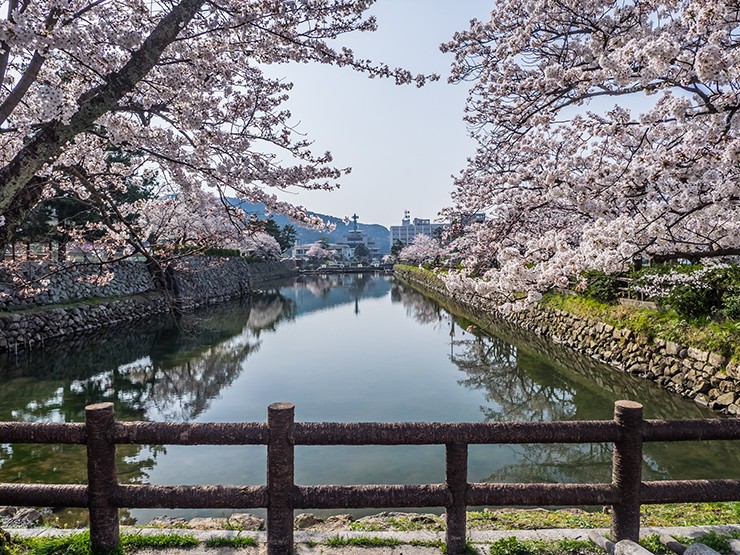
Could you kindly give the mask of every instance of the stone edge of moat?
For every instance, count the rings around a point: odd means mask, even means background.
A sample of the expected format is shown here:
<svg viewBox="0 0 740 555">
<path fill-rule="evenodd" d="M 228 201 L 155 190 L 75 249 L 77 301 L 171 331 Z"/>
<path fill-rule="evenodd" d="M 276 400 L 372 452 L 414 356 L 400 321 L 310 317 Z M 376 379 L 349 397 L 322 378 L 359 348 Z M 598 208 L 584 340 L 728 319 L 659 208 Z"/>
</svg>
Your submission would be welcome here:
<svg viewBox="0 0 740 555">
<path fill-rule="evenodd" d="M 185 257 L 173 264 L 170 279 L 176 284 L 173 291 L 158 290 L 143 263 L 115 264 L 93 273 L 89 266 L 76 266 L 61 270 L 43 262 L 26 267 L 27 286 L 0 284 L 1 309 L 0 314 L 0 352 L 43 348 L 44 341 L 80 335 L 170 312 L 174 306 L 185 310 L 224 302 L 249 295 L 254 286 L 269 280 L 285 278 L 297 274 L 296 266 L 280 262 L 251 264 L 241 258 Z M 45 271 L 51 276 L 44 286 L 40 280 Z"/>
<path fill-rule="evenodd" d="M 395 267 L 394 276 L 425 292 L 438 295 L 453 303 L 461 305 L 491 326 L 506 324 L 515 326 L 617 369 L 654 381 L 667 390 L 727 415 L 740 416 L 740 365 L 722 356 L 658 339 L 653 342 L 626 329 L 619 329 L 599 321 L 581 318 L 569 313 L 539 305 L 510 315 L 503 315 L 492 306 L 483 306 L 480 298 L 471 299 L 449 291 L 439 279 Z"/>
</svg>

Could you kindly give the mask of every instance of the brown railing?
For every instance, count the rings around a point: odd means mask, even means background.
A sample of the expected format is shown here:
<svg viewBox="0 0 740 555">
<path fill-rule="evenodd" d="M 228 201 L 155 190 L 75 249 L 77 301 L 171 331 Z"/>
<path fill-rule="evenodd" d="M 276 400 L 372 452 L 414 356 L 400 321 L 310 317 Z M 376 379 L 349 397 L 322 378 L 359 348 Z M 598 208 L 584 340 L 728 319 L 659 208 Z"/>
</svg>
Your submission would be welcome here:
<svg viewBox="0 0 740 555">
<path fill-rule="evenodd" d="M 740 500 L 740 479 L 641 482 L 642 450 L 643 441 L 740 440 L 740 419 L 685 420 L 667 421 L 642 419 L 642 405 L 629 401 L 618 401 L 615 405 L 614 420 L 522 423 L 314 423 L 294 422 L 294 405 L 281 402 L 268 406 L 268 423 L 174 423 L 116 422 L 111 402 L 86 406 L 86 423 L 0 423 L 0 443 L 63 443 L 87 445 L 88 485 L 0 484 L 0 505 L 89 507 L 91 542 L 96 553 L 119 546 L 118 508 L 266 508 L 268 554 L 285 555 L 293 550 L 293 509 L 424 507 L 445 507 L 447 553 L 463 553 L 466 539 L 466 507 L 480 505 L 497 506 L 612 505 L 612 536 L 615 540 L 639 538 L 640 504 Z M 241 445 L 250 444 L 267 445 L 267 478 L 265 486 L 188 486 L 122 485 L 117 482 L 115 464 L 115 444 Z M 442 484 L 408 485 L 297 486 L 294 482 L 294 445 L 369 445 L 446 444 L 446 481 Z M 580 484 L 469 483 L 467 477 L 468 444 L 591 443 L 614 443 L 612 483 Z"/>
</svg>

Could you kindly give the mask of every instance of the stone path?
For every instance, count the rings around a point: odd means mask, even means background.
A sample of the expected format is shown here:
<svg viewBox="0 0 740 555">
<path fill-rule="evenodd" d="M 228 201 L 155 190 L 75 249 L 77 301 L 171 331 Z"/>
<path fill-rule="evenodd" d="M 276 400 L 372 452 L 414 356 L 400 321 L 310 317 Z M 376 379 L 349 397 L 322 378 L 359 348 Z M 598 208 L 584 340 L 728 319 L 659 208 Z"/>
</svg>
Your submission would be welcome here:
<svg viewBox="0 0 740 555">
<path fill-rule="evenodd" d="M 393 531 L 373 532 L 336 530 L 332 531 L 295 531 L 294 536 L 296 555 L 439 555 L 439 548 L 409 545 L 413 541 L 431 541 L 444 540 L 444 532 L 422 531 L 407 532 Z M 237 548 L 208 548 L 203 545 L 191 548 L 156 550 L 147 549 L 139 551 L 138 555 L 260 555 L 266 553 L 266 531 L 255 532 L 231 530 L 200 530 L 177 528 L 156 528 L 122 527 L 122 532 L 146 535 L 171 534 L 191 535 L 203 542 L 213 538 L 254 537 L 258 543 L 257 547 Z M 566 539 L 588 540 L 589 529 L 544 529 L 540 530 L 514 530 L 468 531 L 469 540 L 480 554 L 488 553 L 487 544 L 504 538 L 514 537 L 521 540 L 539 540 L 554 541 Z M 740 524 L 733 525 L 679 527 L 643 528 L 640 533 L 644 536 L 659 534 L 690 538 L 712 531 L 724 534 L 740 533 Z M 338 536 L 344 538 L 394 538 L 404 543 L 394 547 L 331 547 L 326 545 L 325 541 Z M 17 537 L 50 537 L 82 532 L 86 529 L 64 529 L 41 527 L 37 528 L 8 528 L 8 532 Z M 736 541 L 732 548 L 740 555 L 740 541 Z M 609 532 L 605 529 L 596 529 L 601 535 Z"/>
</svg>

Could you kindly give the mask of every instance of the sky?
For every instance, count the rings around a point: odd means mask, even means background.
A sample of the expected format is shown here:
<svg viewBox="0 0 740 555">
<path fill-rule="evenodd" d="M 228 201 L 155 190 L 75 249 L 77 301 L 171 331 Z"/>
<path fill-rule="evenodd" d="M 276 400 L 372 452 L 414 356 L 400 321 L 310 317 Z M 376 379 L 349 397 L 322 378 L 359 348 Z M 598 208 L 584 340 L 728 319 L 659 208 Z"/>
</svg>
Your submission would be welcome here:
<svg viewBox="0 0 740 555">
<path fill-rule="evenodd" d="M 386 226 L 399 225 L 405 210 L 409 210 L 412 217 L 436 219 L 440 210 L 449 205 L 453 174 L 460 172 L 475 148 L 462 119 L 468 89 L 466 84 L 450 85 L 446 81 L 453 56 L 439 52 L 439 44 L 450 40 L 455 31 L 466 29 L 471 18 L 487 19 L 492 5 L 491 0 L 378 0 L 369 12 L 377 17 L 378 32 L 350 34 L 339 39 L 336 44 L 351 47 L 358 57 L 405 68 L 414 73 L 438 73 L 442 79 L 418 89 L 415 85 L 396 86 L 391 79 L 372 79 L 347 69 L 313 64 L 291 64 L 270 67 L 268 74 L 294 82 L 294 87 L 286 106 L 293 114 L 293 123 L 313 141 L 316 152 L 332 151 L 336 167 L 352 167 L 352 173 L 341 179 L 341 189 L 332 192 L 306 191 L 281 196 L 282 200 L 302 205 L 311 211 L 341 217 L 357 214 L 361 223 L 378 223 Z"/>
</svg>

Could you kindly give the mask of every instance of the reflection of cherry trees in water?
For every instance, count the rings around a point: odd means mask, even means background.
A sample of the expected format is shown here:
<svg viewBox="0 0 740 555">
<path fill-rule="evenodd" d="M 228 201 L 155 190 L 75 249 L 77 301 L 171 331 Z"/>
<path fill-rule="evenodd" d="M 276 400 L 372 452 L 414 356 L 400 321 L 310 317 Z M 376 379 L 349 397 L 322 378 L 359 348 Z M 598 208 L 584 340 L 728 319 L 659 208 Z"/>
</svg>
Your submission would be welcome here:
<svg viewBox="0 0 740 555">
<path fill-rule="evenodd" d="M 332 280 L 325 276 L 310 276 L 310 278 L 305 281 L 304 285 L 307 290 L 317 297 L 324 297 L 330 291 L 333 286 Z"/>
<path fill-rule="evenodd" d="M 240 375 L 243 361 L 259 347 L 259 333 L 275 328 L 277 321 L 293 313 L 290 303 L 276 294 L 255 295 L 254 304 L 237 303 L 204 309 L 183 316 L 179 322 L 150 327 L 145 324 L 119 330 L 101 345 L 91 341 L 67 342 L 68 352 L 60 345 L 50 345 L 49 356 L 39 353 L 30 358 L 17 361 L 6 360 L 0 368 L 4 386 L 0 396 L 0 420 L 27 421 L 84 421 L 84 407 L 91 402 L 114 401 L 117 418 L 123 420 L 192 420 L 208 408 L 210 402 Z M 0 482 L 31 482 L 76 483 L 84 480 L 84 447 L 76 446 L 16 444 L 0 446 Z M 142 448 L 135 445 L 122 445 L 117 448 L 119 480 L 125 483 L 140 482 L 154 465 L 161 447 Z"/>
<path fill-rule="evenodd" d="M 519 421 L 523 422 L 556 421 L 579 419 L 579 388 L 560 377 L 556 370 L 497 337 L 480 334 L 471 339 L 456 342 L 456 352 L 452 362 L 468 376 L 458 383 L 468 388 L 483 390 L 489 406 L 480 407 L 486 421 Z M 611 476 L 612 450 L 609 444 L 526 444 L 513 446 L 517 463 L 499 468 L 487 476 L 474 478 L 485 481 L 508 482 L 592 483 L 609 481 Z M 666 471 L 647 453 L 645 475 L 646 479 L 667 478 Z"/>
<path fill-rule="evenodd" d="M 462 317 L 453 316 L 438 307 L 446 305 L 423 296 L 407 286 L 398 285 L 391 290 L 392 302 L 403 303 L 409 315 L 421 323 L 430 323 L 449 334 L 450 359 L 465 377 L 459 381 L 460 385 L 483 394 L 487 403 L 479 408 L 485 421 L 540 421 L 612 419 L 615 400 L 632 399 L 643 403 L 645 418 L 709 418 L 712 413 L 676 396 L 672 396 L 654 384 L 596 362 L 502 321 L 490 321 L 496 335 L 489 335 Z M 564 482 L 581 483 L 609 481 L 611 474 L 611 445 L 602 444 L 531 445 L 506 446 L 515 459 L 510 463 L 502 463 L 500 446 L 475 446 L 487 454 L 482 460 L 491 462 L 470 479 L 478 481 L 525 482 Z M 646 480 L 684 479 L 737 478 L 736 471 L 724 462 L 738 457 L 737 442 L 645 443 L 643 454 L 643 475 Z M 471 315 L 483 321 L 490 320 L 485 314 Z"/>
<path fill-rule="evenodd" d="M 261 332 L 274 329 L 277 322 L 290 313 L 288 303 L 277 294 L 260 294 L 255 296 L 251 305 L 237 303 L 228 307 L 219 307 L 210 314 L 199 313 L 183 317 L 178 328 L 164 346 L 152 350 L 150 355 L 132 363 L 118 367 L 112 374 L 103 378 L 101 386 L 90 380 L 79 385 L 84 388 L 92 385 L 102 392 L 115 390 L 114 402 L 136 406 L 142 413 L 154 416 L 157 420 L 178 421 L 190 421 L 203 413 L 214 399 L 240 375 L 243 363 L 251 353 L 256 352 L 260 345 L 259 336 Z"/>
<path fill-rule="evenodd" d="M 293 319 L 295 316 L 295 308 L 294 303 L 276 292 L 267 293 L 263 292 L 255 292 L 252 297 L 252 308 L 245 327 L 257 337 L 264 331 L 275 331 L 277 324 L 282 321 L 288 319 Z"/>
<path fill-rule="evenodd" d="M 316 297 L 323 298 L 327 296 L 331 290 L 345 289 L 351 295 L 358 296 L 362 296 L 368 286 L 374 279 L 373 274 L 366 274 L 328 274 L 306 275 L 297 280 L 295 285 L 298 287 L 303 287 Z"/>
<path fill-rule="evenodd" d="M 391 298 L 393 303 L 402 303 L 406 310 L 406 314 L 417 322 L 421 324 L 439 323 L 442 319 L 442 311 L 437 303 L 424 296 L 412 288 L 401 283 L 396 282 L 393 286 L 391 292 Z"/>
<path fill-rule="evenodd" d="M 487 421 L 536 421 L 567 420 L 575 418 L 574 392 L 554 379 L 534 380 L 518 363 L 518 353 L 515 347 L 496 337 L 473 335 L 472 339 L 456 341 L 456 350 L 453 361 L 458 368 L 466 373 L 468 377 L 458 382 L 466 388 L 484 390 L 487 401 L 492 405 L 480 408 Z"/>
</svg>

